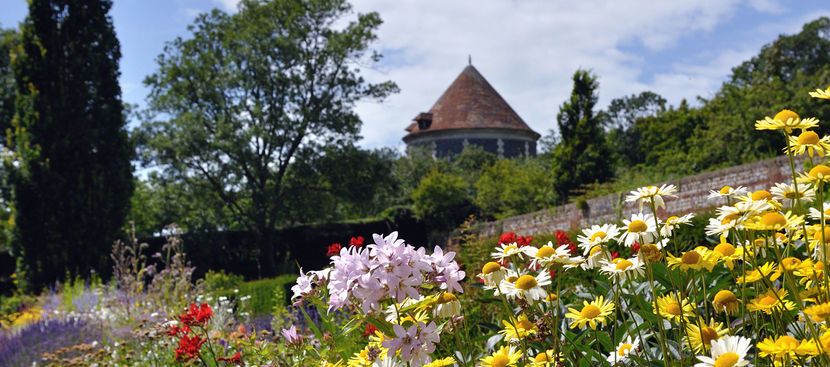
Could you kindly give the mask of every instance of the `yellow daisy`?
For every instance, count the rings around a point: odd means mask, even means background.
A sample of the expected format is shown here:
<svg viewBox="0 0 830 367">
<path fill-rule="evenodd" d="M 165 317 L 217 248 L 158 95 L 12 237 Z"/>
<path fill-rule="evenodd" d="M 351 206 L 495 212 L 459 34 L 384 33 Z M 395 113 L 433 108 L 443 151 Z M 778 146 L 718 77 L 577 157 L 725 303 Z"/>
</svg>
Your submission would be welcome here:
<svg viewBox="0 0 830 367">
<path fill-rule="evenodd" d="M 505 328 L 499 332 L 504 335 L 507 341 L 520 340 L 537 333 L 538 329 L 534 323 L 530 322 L 525 314 L 521 314 L 518 318 L 511 318 L 511 320 L 502 320 L 503 327 Z"/>
<path fill-rule="evenodd" d="M 679 322 L 681 319 L 685 319 L 694 316 L 694 309 L 692 303 L 686 298 L 682 298 L 677 292 L 672 292 L 668 294 L 657 298 L 657 306 L 658 308 L 656 313 L 660 316 L 671 321 Z"/>
<path fill-rule="evenodd" d="M 671 254 L 668 255 L 667 261 L 670 268 L 679 268 L 684 271 L 705 269 L 708 271 L 712 271 L 717 262 L 715 255 L 709 250 L 702 246 L 700 246 L 692 250 L 684 252 L 680 257 L 676 257 Z"/>
<path fill-rule="evenodd" d="M 719 290 L 715 295 L 712 302 L 713 306 L 717 312 L 725 312 L 728 314 L 735 314 L 738 310 L 740 302 L 735 294 L 729 290 Z"/>
<path fill-rule="evenodd" d="M 481 366 L 486 367 L 502 367 L 515 366 L 523 354 L 521 351 L 516 351 L 513 346 L 503 346 L 492 354 L 481 359 Z"/>
<path fill-rule="evenodd" d="M 830 136 L 819 137 L 818 134 L 812 131 L 803 131 L 798 137 L 792 136 L 789 137 L 789 152 L 796 155 L 802 155 L 806 153 L 811 157 L 815 156 L 824 157 L 827 151 L 830 150 Z M 785 147 L 785 152 L 788 150 Z"/>
<path fill-rule="evenodd" d="M 766 292 L 758 296 L 749 302 L 746 308 L 750 311 L 759 311 L 767 314 L 771 314 L 775 311 L 784 310 L 792 310 L 797 306 L 791 301 L 787 300 L 788 291 L 781 289 L 776 290 L 771 289 Z"/>
<path fill-rule="evenodd" d="M 723 324 L 712 319 L 711 318 L 708 324 L 706 324 L 699 320 L 693 323 L 688 323 L 686 326 L 686 333 L 688 336 L 690 347 L 695 353 L 707 353 L 711 345 L 711 341 L 716 340 L 729 333 L 729 329 L 723 327 Z"/>
<path fill-rule="evenodd" d="M 573 321 L 569 325 L 570 328 L 583 328 L 587 323 L 592 329 L 596 329 L 597 324 L 606 324 L 606 318 L 614 311 L 614 303 L 609 300 L 605 300 L 603 296 L 599 296 L 591 302 L 583 301 L 583 307 L 579 310 L 573 308 L 569 308 L 565 316 Z"/>
<path fill-rule="evenodd" d="M 778 231 L 788 229 L 794 229 L 801 225 L 804 221 L 804 217 L 792 214 L 792 212 L 787 212 L 786 214 L 782 214 L 776 211 L 771 211 L 755 217 L 744 223 L 744 227 L 748 229 L 766 231 Z"/>
<path fill-rule="evenodd" d="M 818 304 L 807 307 L 803 309 L 803 312 L 810 317 L 813 321 L 818 322 L 823 322 L 827 321 L 830 316 L 830 302 L 826 302 L 824 303 Z"/>
<path fill-rule="evenodd" d="M 829 86 L 826 90 L 818 89 L 817 89 L 813 92 L 808 92 L 811 97 L 822 99 L 830 99 L 830 88 Z"/>
<path fill-rule="evenodd" d="M 777 280 L 782 274 L 781 270 L 778 268 L 777 264 L 771 262 L 767 262 L 757 268 L 746 271 L 744 275 L 737 277 L 736 283 L 740 284 L 745 283 L 753 283 L 762 280 L 763 278 L 767 278 L 771 281 Z"/>
<path fill-rule="evenodd" d="M 550 349 L 543 352 L 538 353 L 534 358 L 531 366 L 536 367 L 554 367 L 558 365 L 556 360 L 562 361 L 562 358 L 556 358 L 552 349 Z"/>
<path fill-rule="evenodd" d="M 792 361 L 798 356 L 812 355 L 814 349 L 809 342 L 804 340 L 800 341 L 789 335 L 783 335 L 776 338 L 769 337 L 758 343 L 757 345 L 760 357 L 768 357 L 776 362 Z"/>
<path fill-rule="evenodd" d="M 819 121 L 814 118 L 801 119 L 798 114 L 790 110 L 784 109 L 776 114 L 773 118 L 765 117 L 764 120 L 757 120 L 755 126 L 756 130 L 784 130 L 787 134 L 791 134 L 794 129 L 806 130 L 808 129 L 817 127 Z"/>
<path fill-rule="evenodd" d="M 456 362 L 454 358 L 452 357 L 445 357 L 447 358 L 438 359 L 424 365 L 421 367 L 442 367 L 453 366 Z"/>
<path fill-rule="evenodd" d="M 817 164 L 806 173 L 800 173 L 798 179 L 797 177 L 797 182 L 802 183 L 809 183 L 815 185 L 821 183 L 825 183 L 830 182 L 830 167 L 822 164 Z"/>
</svg>

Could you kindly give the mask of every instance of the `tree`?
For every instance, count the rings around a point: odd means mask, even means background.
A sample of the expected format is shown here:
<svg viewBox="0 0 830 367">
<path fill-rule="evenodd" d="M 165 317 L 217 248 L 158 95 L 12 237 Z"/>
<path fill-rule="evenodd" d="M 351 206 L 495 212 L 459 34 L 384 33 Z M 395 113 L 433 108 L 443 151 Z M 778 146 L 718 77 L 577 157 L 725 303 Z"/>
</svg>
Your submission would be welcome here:
<svg viewBox="0 0 830 367">
<path fill-rule="evenodd" d="M 551 176 L 543 162 L 532 159 L 514 160 L 510 158 L 498 161 L 485 169 L 475 184 L 476 194 L 474 201 L 483 216 L 501 218 L 533 212 L 551 206 L 555 203 L 555 194 L 552 188 Z"/>
<path fill-rule="evenodd" d="M 421 180 L 412 194 L 413 206 L 413 211 L 417 219 L 422 220 L 436 230 L 446 230 L 454 227 L 473 211 L 470 198 L 470 186 L 461 176 L 450 173 L 444 173 L 434 168 Z"/>
<path fill-rule="evenodd" d="M 554 176 L 553 187 L 561 201 L 565 201 L 572 191 L 586 184 L 607 181 L 613 177 L 611 152 L 607 145 L 602 125 L 603 119 L 595 114 L 594 110 L 598 97 L 596 92 L 598 85 L 596 78 L 589 71 L 577 70 L 573 77 L 574 84 L 571 96 L 560 108 L 557 118 L 560 139 L 552 153 L 552 172 Z"/>
<path fill-rule="evenodd" d="M 355 19 L 345 22 L 352 7 L 344 0 L 242 0 L 238 13 L 232 16 L 218 10 L 199 16 L 191 28 L 191 39 L 178 38 L 167 45 L 163 54 L 158 57 L 158 71 L 146 78 L 145 83 L 151 89 L 149 103 L 151 110 L 170 119 L 143 124 L 141 133 L 149 159 L 170 179 L 210 189 L 234 218 L 234 224 L 252 232 L 256 239 L 253 245 L 261 262 L 261 276 L 273 275 L 277 269 L 273 241 L 275 227 L 286 219 L 283 203 L 286 195 L 285 180 L 299 151 L 357 140 L 361 121 L 354 111 L 355 102 L 369 98 L 380 99 L 397 90 L 392 82 L 372 84 L 365 81 L 358 66 L 378 61 L 380 56 L 369 48 L 381 21 L 377 13 L 358 14 Z"/>
<path fill-rule="evenodd" d="M 21 28 L 19 52 L 14 53 L 13 64 L 17 97 L 9 142 L 15 154 L 12 176 L 15 200 L 16 220 L 15 252 L 18 257 L 21 272 L 25 273 L 33 286 L 41 286 L 69 274 L 86 274 L 92 270 L 107 274 L 110 268 L 108 257 L 112 243 L 120 236 L 132 189 L 131 147 L 125 129 L 121 91 L 118 83 L 120 50 L 108 12 L 113 4 L 107 0 L 31 0 L 29 4 L 29 14 Z"/>
<path fill-rule="evenodd" d="M 0 136 L 5 137 L 5 132 L 11 125 L 11 121 L 14 115 L 15 87 L 14 74 L 12 68 L 11 57 L 11 53 L 16 44 L 17 32 L 11 29 L 0 29 Z"/>
</svg>

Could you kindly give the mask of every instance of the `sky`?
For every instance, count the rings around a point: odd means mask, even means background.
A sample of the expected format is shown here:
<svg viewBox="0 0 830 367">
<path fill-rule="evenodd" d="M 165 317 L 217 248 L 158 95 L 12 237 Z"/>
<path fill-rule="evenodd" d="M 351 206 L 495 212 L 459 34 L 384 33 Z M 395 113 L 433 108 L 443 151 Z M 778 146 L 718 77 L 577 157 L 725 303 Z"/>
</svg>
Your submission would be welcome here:
<svg viewBox="0 0 830 367">
<path fill-rule="evenodd" d="M 361 146 L 368 148 L 391 147 L 401 149 L 404 130 L 414 116 L 429 109 L 466 65 L 470 55 L 473 64 L 529 125 L 543 135 L 554 129 L 557 110 L 570 93 L 572 72 L 580 68 L 592 70 L 599 78 L 599 107 L 605 107 L 612 99 L 648 90 L 657 92 L 674 104 L 685 98 L 694 103 L 697 97 L 710 98 L 729 75 L 731 68 L 750 58 L 779 35 L 797 33 L 803 24 L 822 15 L 830 16 L 830 2 L 823 0 L 680 0 L 664 1 L 642 0 L 521 1 L 495 0 L 352 0 L 355 12 L 377 11 L 383 20 L 375 47 L 384 57 L 379 64 L 360 67 L 369 81 L 393 80 L 401 91 L 381 102 L 363 102 L 356 107 L 363 121 Z M 142 84 L 144 77 L 156 70 L 155 60 L 167 42 L 178 36 L 188 37 L 187 27 L 199 13 L 215 8 L 235 13 L 238 0 L 115 0 L 112 12 L 115 28 L 122 46 L 121 81 L 124 101 L 143 106 L 148 90 Z M 27 9 L 25 0 L 0 0 L 0 27 L 13 27 L 24 19 Z"/>
</svg>

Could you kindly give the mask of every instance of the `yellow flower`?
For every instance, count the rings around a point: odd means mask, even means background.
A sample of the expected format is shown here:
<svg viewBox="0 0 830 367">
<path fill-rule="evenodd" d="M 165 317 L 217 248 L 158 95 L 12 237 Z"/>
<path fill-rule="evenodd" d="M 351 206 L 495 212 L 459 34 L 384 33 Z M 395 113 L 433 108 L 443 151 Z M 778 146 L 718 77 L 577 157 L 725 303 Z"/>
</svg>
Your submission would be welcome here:
<svg viewBox="0 0 830 367">
<path fill-rule="evenodd" d="M 793 302 L 786 299 L 788 294 L 786 290 L 782 289 L 777 290 L 771 289 L 766 292 L 758 296 L 749 302 L 746 308 L 750 311 L 760 311 L 771 315 L 774 311 L 785 310 L 793 310 L 796 306 Z"/>
<path fill-rule="evenodd" d="M 823 303 L 814 305 L 804 308 L 803 312 L 807 315 L 810 316 L 813 321 L 818 322 L 825 322 L 830 316 L 830 302 Z"/>
<path fill-rule="evenodd" d="M 801 225 L 804 220 L 803 216 L 794 215 L 790 212 L 783 214 L 775 211 L 771 211 L 755 217 L 743 224 L 748 229 L 767 231 L 778 231 L 786 229 L 793 229 Z"/>
<path fill-rule="evenodd" d="M 694 352 L 699 354 L 708 353 L 712 341 L 717 340 L 721 337 L 728 334 L 729 330 L 723 327 L 723 324 L 715 321 L 714 319 L 710 319 L 709 323 L 707 324 L 699 320 L 697 322 L 686 324 L 686 330 L 691 348 Z"/>
<path fill-rule="evenodd" d="M 801 265 L 802 261 L 795 257 L 787 257 L 781 260 L 781 268 L 784 272 L 791 273 L 797 270 Z"/>
<path fill-rule="evenodd" d="M 679 268 L 684 271 L 705 269 L 711 272 L 717 262 L 716 255 L 702 245 L 692 250 L 684 252 L 681 257 L 675 257 L 669 253 L 667 260 L 669 268 Z"/>
<path fill-rule="evenodd" d="M 569 325 L 570 328 L 583 328 L 587 323 L 592 329 L 596 329 L 597 324 L 606 324 L 606 318 L 614 311 L 614 303 L 609 300 L 605 300 L 603 296 L 599 296 L 591 302 L 583 301 L 583 306 L 581 310 L 578 310 L 574 308 L 569 308 L 568 312 L 565 316 L 573 321 Z"/>
<path fill-rule="evenodd" d="M 518 319 L 512 318 L 510 321 L 506 320 L 502 320 L 503 327 L 505 328 L 499 332 L 504 335 L 507 341 L 518 340 L 526 338 L 528 336 L 537 334 L 538 329 L 534 323 L 530 322 L 525 314 L 521 314 Z"/>
<path fill-rule="evenodd" d="M 825 90 L 820 89 L 816 89 L 814 92 L 808 92 L 811 97 L 822 99 L 830 99 L 830 87 L 827 87 L 829 88 Z"/>
<path fill-rule="evenodd" d="M 531 366 L 536 367 L 553 367 L 557 365 L 557 360 L 562 361 L 561 357 L 557 359 L 552 348 L 543 352 L 538 353 L 535 357 L 531 365 Z"/>
<path fill-rule="evenodd" d="M 523 354 L 521 351 L 514 351 L 514 346 L 504 346 L 492 354 L 481 359 L 481 366 L 486 367 L 500 367 L 515 366 Z"/>
<path fill-rule="evenodd" d="M 774 361 L 779 362 L 788 361 L 792 361 L 795 357 L 813 354 L 814 348 L 810 343 L 804 340 L 800 341 L 793 337 L 788 335 L 783 335 L 776 338 L 769 337 L 758 343 L 759 355 L 762 357 L 768 357 Z"/>
<path fill-rule="evenodd" d="M 796 155 L 802 155 L 806 153 L 811 157 L 815 155 L 823 157 L 830 148 L 830 136 L 819 137 L 818 134 L 812 131 L 803 131 L 798 137 L 792 136 L 789 137 L 789 152 Z M 787 150 L 785 147 L 785 153 Z"/>
<path fill-rule="evenodd" d="M 816 185 L 822 183 L 830 182 L 830 167 L 822 164 L 815 165 L 807 174 L 800 173 L 798 179 L 797 177 L 797 182 L 802 183 L 810 183 Z"/>
<path fill-rule="evenodd" d="M 728 314 L 735 314 L 738 310 L 740 302 L 737 297 L 734 293 L 728 290 L 721 290 L 714 296 L 712 304 L 716 311 L 721 312 L 725 312 Z"/>
<path fill-rule="evenodd" d="M 800 277 L 799 283 L 805 285 L 806 288 L 812 288 L 813 284 L 823 278 L 823 262 L 815 262 L 810 258 L 803 260 L 798 269 L 793 272 L 794 276 Z"/>
<path fill-rule="evenodd" d="M 753 283 L 762 280 L 763 278 L 767 278 L 771 281 L 777 280 L 782 274 L 781 270 L 778 268 L 777 264 L 771 262 L 767 262 L 757 268 L 746 271 L 744 275 L 737 277 L 736 283 L 740 284 L 745 283 Z"/>
<path fill-rule="evenodd" d="M 439 359 L 435 360 L 429 363 L 422 366 L 423 367 L 445 367 L 454 365 L 456 362 L 454 358 L 452 357 L 445 357 L 447 358 Z"/>
<path fill-rule="evenodd" d="M 673 321 L 678 322 L 682 319 L 686 319 L 694 315 L 693 307 L 689 300 L 681 297 L 678 293 L 672 292 L 668 294 L 657 298 L 657 306 L 658 308 L 656 313 L 663 318 Z"/>
<path fill-rule="evenodd" d="M 715 262 L 722 261 L 727 268 L 731 270 L 734 269 L 734 262 L 742 259 L 744 254 L 745 249 L 743 246 L 736 248 L 731 244 L 726 241 L 726 236 L 720 236 L 720 242 L 711 251 Z"/>
<path fill-rule="evenodd" d="M 798 114 L 790 110 L 784 109 L 776 114 L 773 118 L 765 117 L 764 120 L 757 120 L 755 126 L 756 130 L 784 130 L 787 134 L 791 134 L 794 129 L 798 129 L 805 130 L 817 127 L 819 121 L 814 118 L 801 119 Z"/>
</svg>

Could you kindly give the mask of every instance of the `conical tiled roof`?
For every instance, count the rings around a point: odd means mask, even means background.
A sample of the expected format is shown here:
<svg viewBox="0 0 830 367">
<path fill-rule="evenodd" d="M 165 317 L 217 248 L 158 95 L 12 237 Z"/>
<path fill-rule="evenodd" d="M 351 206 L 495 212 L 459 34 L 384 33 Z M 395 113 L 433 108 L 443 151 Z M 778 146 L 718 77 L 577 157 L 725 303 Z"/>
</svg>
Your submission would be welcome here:
<svg viewBox="0 0 830 367">
<path fill-rule="evenodd" d="M 476 69 L 473 65 L 468 65 L 452 83 L 427 113 L 420 113 L 406 129 L 409 133 L 403 140 L 407 140 L 414 135 L 434 131 L 457 129 L 499 129 L 524 130 L 538 136 L 522 119 Z M 418 123 L 419 120 L 432 121 L 425 123 Z"/>
</svg>

